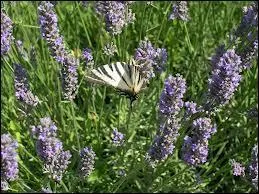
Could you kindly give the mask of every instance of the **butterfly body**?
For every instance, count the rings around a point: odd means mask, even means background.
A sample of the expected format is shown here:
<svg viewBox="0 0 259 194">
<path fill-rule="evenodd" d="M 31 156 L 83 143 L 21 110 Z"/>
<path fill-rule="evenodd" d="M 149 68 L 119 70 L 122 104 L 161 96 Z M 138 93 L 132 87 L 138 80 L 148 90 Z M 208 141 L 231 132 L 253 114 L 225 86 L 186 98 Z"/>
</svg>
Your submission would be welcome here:
<svg viewBox="0 0 259 194">
<path fill-rule="evenodd" d="M 124 63 L 116 62 L 117 63 L 109 64 L 105 65 L 91 71 L 92 75 L 91 76 L 87 76 L 88 81 L 95 83 L 111 86 L 118 90 L 121 94 L 125 95 L 130 98 L 131 102 L 132 102 L 137 99 L 139 92 L 145 88 L 145 83 L 143 79 L 142 78 L 137 66 Z"/>
</svg>

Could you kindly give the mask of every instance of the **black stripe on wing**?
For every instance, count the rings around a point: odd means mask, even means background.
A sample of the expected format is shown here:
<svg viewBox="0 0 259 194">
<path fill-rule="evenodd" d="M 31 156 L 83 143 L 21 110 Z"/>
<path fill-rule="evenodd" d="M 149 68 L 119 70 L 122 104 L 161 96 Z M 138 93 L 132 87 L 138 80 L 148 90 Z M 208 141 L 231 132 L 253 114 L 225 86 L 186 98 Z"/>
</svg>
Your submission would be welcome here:
<svg viewBox="0 0 259 194">
<path fill-rule="evenodd" d="M 119 66 L 117 65 L 115 65 L 115 68 L 121 78 L 125 83 L 128 87 L 129 89 L 130 87 L 130 83 L 128 83 L 124 77 L 126 75 L 124 74 L 128 72 L 125 71 L 125 65 L 122 65 L 122 66 L 124 69 L 124 73 L 122 74 L 123 73 L 119 70 Z"/>
<path fill-rule="evenodd" d="M 113 76 L 109 74 L 104 67 L 104 66 L 97 68 L 100 69 L 106 76 L 115 81 L 117 81 L 113 79 L 115 78 L 111 77 Z M 109 64 L 108 66 L 111 70 L 111 66 L 114 64 Z"/>
</svg>

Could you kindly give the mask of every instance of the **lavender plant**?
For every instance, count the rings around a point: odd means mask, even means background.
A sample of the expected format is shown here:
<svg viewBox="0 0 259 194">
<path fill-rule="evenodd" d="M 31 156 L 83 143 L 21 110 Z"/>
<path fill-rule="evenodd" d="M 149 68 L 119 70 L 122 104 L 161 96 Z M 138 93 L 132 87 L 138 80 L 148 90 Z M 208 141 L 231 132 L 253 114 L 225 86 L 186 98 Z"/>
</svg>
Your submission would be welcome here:
<svg viewBox="0 0 259 194">
<path fill-rule="evenodd" d="M 9 189 L 8 184 L 9 181 L 13 181 L 17 179 L 19 170 L 18 167 L 18 155 L 16 149 L 18 148 L 18 144 L 16 140 L 14 140 L 12 136 L 9 134 L 2 134 L 1 137 L 1 191 L 3 190 L 7 190 Z"/>
<path fill-rule="evenodd" d="M 77 89 L 78 79 L 78 75 L 77 71 L 78 65 L 76 58 L 71 55 L 67 50 L 62 36 L 60 35 L 58 25 L 58 19 L 53 7 L 55 6 L 49 2 L 42 1 L 38 7 L 39 15 L 39 22 L 41 30 L 42 37 L 46 40 L 50 49 L 52 55 L 56 61 L 62 65 L 62 81 L 63 95 L 65 99 L 69 100 L 73 100 L 76 94 L 75 93 Z"/>
<path fill-rule="evenodd" d="M 112 133 L 111 137 L 112 137 L 113 144 L 117 146 L 121 146 L 124 142 L 124 134 L 123 134 L 120 132 L 115 128 Z"/>
<path fill-rule="evenodd" d="M 1 56 L 6 55 L 9 50 L 10 50 L 11 46 L 12 40 L 14 40 L 14 38 L 12 34 L 13 28 L 13 23 L 12 21 L 5 12 L 1 9 Z"/>
<path fill-rule="evenodd" d="M 82 57 L 85 61 L 88 66 L 90 63 L 93 63 L 93 59 L 92 50 L 88 48 L 85 48 L 82 53 Z"/>
<path fill-rule="evenodd" d="M 240 74 L 242 70 L 241 63 L 242 65 L 241 57 L 236 54 L 234 49 L 229 49 L 231 50 L 228 50 L 220 57 L 218 61 L 215 59 L 219 57 L 213 57 L 212 63 L 213 62 L 217 62 L 212 64 L 212 73 L 208 81 L 208 99 L 207 104 L 205 108 L 209 109 L 218 105 L 223 105 L 227 104 L 234 94 L 234 93 L 237 89 L 238 86 L 241 79 L 241 74 Z"/>
<path fill-rule="evenodd" d="M 155 77 L 155 73 L 160 73 L 165 69 L 164 66 L 167 60 L 167 54 L 166 49 L 162 48 L 155 48 L 147 38 L 145 38 L 145 40 L 140 42 L 139 47 L 136 49 L 134 58 L 139 66 L 139 70 L 144 80 L 148 83 L 151 78 Z"/>
<path fill-rule="evenodd" d="M 245 69 L 250 67 L 252 59 L 258 56 L 258 2 L 255 1 L 250 5 L 243 8 L 243 16 L 241 22 L 238 27 L 235 31 L 234 35 L 235 39 L 239 40 L 238 47 L 239 45 L 238 54 L 241 56 L 242 60 L 242 67 Z"/>
<path fill-rule="evenodd" d="M 61 181 L 64 174 L 70 162 L 71 155 L 70 151 L 64 151 L 62 142 L 57 138 L 57 128 L 50 118 L 49 117 L 45 117 L 40 119 L 40 125 L 31 127 L 32 134 L 36 139 L 36 145 L 37 153 L 41 159 L 44 163 L 44 172 L 49 174 L 49 177 L 56 181 Z"/>
<path fill-rule="evenodd" d="M 84 177 L 88 177 L 94 169 L 95 158 L 96 156 L 95 152 L 89 147 L 85 147 L 85 148 L 81 150 L 80 155 L 81 159 L 79 169 L 80 167 L 80 174 Z"/>
<path fill-rule="evenodd" d="M 205 110 L 211 110 L 216 107 L 220 105 L 226 105 L 230 100 L 234 94 L 237 89 L 242 78 L 242 74 L 244 70 L 251 66 L 251 60 L 256 56 L 257 50 L 258 34 L 257 36 L 258 28 L 258 3 L 256 2 L 251 5 L 244 8 L 244 14 L 242 20 L 240 24 L 232 36 L 231 34 L 232 40 L 228 43 L 232 48 L 234 44 L 236 48 L 230 49 L 227 50 L 225 45 L 220 45 L 217 49 L 215 55 L 211 57 L 212 72 L 210 77 L 208 80 L 208 87 L 207 102 L 205 105 Z"/>
<path fill-rule="evenodd" d="M 192 101 L 188 101 L 184 102 L 184 109 L 185 107 L 184 116 L 184 120 L 189 120 L 191 117 L 192 116 L 196 114 L 197 113 L 204 113 L 204 110 L 202 106 L 198 106 L 197 103 L 196 103 Z"/>
<path fill-rule="evenodd" d="M 135 19 L 135 15 L 129 7 L 130 2 L 124 1 L 96 1 L 95 4 L 96 11 L 99 15 L 104 17 L 107 31 L 114 35 L 120 34 L 122 31 L 122 29 L 131 23 L 133 23 Z"/>
<path fill-rule="evenodd" d="M 205 163 L 207 161 L 208 151 L 208 141 L 212 134 L 216 133 L 216 127 L 212 125 L 211 120 L 212 119 L 208 118 L 204 117 L 205 118 L 199 118 L 193 121 L 191 134 L 184 137 L 184 142 L 182 146 L 182 158 L 187 164 L 195 166 Z"/>
<path fill-rule="evenodd" d="M 14 64 L 14 68 L 15 82 L 14 80 L 15 86 L 15 94 L 16 98 L 24 104 L 26 105 L 33 106 L 38 106 L 36 105 L 40 102 L 39 101 L 38 97 L 31 92 L 29 86 L 27 78 L 27 73 L 25 69 L 19 64 Z"/>
<path fill-rule="evenodd" d="M 236 176 L 243 176 L 244 178 L 245 174 L 245 167 L 243 167 L 243 165 L 241 163 L 237 162 L 233 159 L 232 161 L 231 159 L 231 163 L 233 170 L 233 175 Z"/>
<path fill-rule="evenodd" d="M 178 19 L 183 21 L 187 21 L 189 20 L 189 16 L 188 11 L 187 1 L 175 1 L 177 2 L 173 3 L 172 8 L 173 9 L 172 12 L 169 17 L 169 20 L 173 20 Z"/>
<path fill-rule="evenodd" d="M 160 121 L 160 127 L 154 140 L 152 145 L 148 151 L 146 158 L 149 163 L 153 167 L 160 161 L 165 160 L 169 155 L 173 153 L 174 147 L 174 143 L 179 135 L 178 131 L 180 127 L 180 120 L 179 115 L 180 111 L 184 104 L 182 99 L 184 94 L 186 90 L 186 84 L 185 79 L 183 79 L 181 75 L 178 74 L 174 77 L 170 75 L 165 81 L 164 88 L 162 93 L 160 97 L 159 107 Z"/>
</svg>

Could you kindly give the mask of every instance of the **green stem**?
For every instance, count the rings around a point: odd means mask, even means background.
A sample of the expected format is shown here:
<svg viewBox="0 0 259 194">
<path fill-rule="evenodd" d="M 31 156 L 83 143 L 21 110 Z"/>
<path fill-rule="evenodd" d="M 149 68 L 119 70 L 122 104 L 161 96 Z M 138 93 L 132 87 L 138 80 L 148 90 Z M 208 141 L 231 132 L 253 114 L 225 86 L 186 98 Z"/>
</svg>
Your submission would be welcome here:
<svg viewBox="0 0 259 194">
<path fill-rule="evenodd" d="M 69 192 L 69 190 L 63 181 L 61 181 L 60 184 L 62 185 L 66 192 Z"/>
<path fill-rule="evenodd" d="M 77 141 L 78 149 L 81 150 L 80 142 L 79 137 L 78 130 L 76 125 L 75 114 L 73 103 L 73 100 L 71 103 L 71 107 L 73 118 L 73 123 L 75 130 Z"/>
<path fill-rule="evenodd" d="M 157 36 L 156 43 L 157 43 L 160 38 L 161 33 L 165 22 L 167 19 L 167 14 L 170 8 L 171 8 L 171 4 L 170 2 L 167 8 L 164 16 L 162 22 L 159 32 Z"/>
<path fill-rule="evenodd" d="M 37 179 L 35 175 L 21 162 L 19 162 L 19 166 L 21 166 L 33 177 L 36 181 L 38 184 L 40 182 L 39 179 Z"/>
<path fill-rule="evenodd" d="M 186 24 L 186 22 L 184 22 L 183 26 L 184 24 L 184 29 L 186 33 L 187 42 L 190 54 L 191 53 L 194 51 L 192 44 L 190 40 L 190 38 Z"/>
<path fill-rule="evenodd" d="M 99 147 L 99 149 L 101 145 L 101 141 L 100 137 L 99 132 L 101 125 L 101 121 L 103 116 L 103 112 L 105 100 L 106 94 L 106 87 L 104 88 L 103 97 L 102 105 L 101 108 L 102 106 L 101 111 L 98 125 L 98 129 L 96 130 L 96 134 L 98 138 Z"/>
<path fill-rule="evenodd" d="M 3 56 L 3 58 L 5 62 L 12 72 L 14 72 L 14 70 L 11 65 L 7 62 L 5 58 Z"/>
<path fill-rule="evenodd" d="M 126 123 L 126 128 L 128 132 L 129 130 L 129 124 L 131 116 L 132 110 L 132 104 L 130 104 L 128 115 Z"/>
</svg>

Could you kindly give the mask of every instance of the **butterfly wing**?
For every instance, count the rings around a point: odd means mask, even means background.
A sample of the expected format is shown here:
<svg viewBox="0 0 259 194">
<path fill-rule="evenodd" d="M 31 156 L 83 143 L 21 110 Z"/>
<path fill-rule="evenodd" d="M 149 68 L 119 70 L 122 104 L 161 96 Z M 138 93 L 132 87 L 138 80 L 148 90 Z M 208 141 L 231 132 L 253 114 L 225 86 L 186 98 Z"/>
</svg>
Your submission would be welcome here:
<svg viewBox="0 0 259 194">
<path fill-rule="evenodd" d="M 142 88 L 144 84 L 144 82 L 138 70 L 137 66 L 131 65 L 124 63 L 117 62 L 114 64 L 108 64 L 100 67 L 91 71 L 92 75 L 86 77 L 88 81 L 95 83 L 100 84 L 111 86 L 127 94 L 135 96 L 135 95 L 139 93 Z"/>
<path fill-rule="evenodd" d="M 127 71 L 125 67 L 124 68 L 125 64 L 120 64 L 122 63 L 118 62 L 114 64 L 108 64 L 100 67 L 91 71 L 92 75 L 91 76 L 87 76 L 88 81 L 95 83 L 102 84 L 115 87 L 116 88 L 120 90 L 127 90 L 129 86 L 127 85 L 131 85 L 129 77 L 127 74 Z"/>
</svg>

